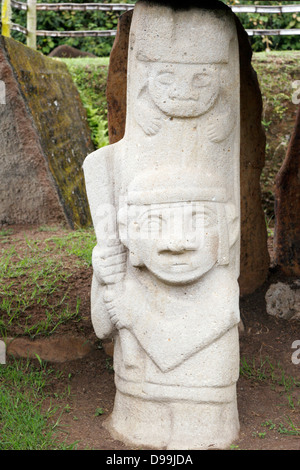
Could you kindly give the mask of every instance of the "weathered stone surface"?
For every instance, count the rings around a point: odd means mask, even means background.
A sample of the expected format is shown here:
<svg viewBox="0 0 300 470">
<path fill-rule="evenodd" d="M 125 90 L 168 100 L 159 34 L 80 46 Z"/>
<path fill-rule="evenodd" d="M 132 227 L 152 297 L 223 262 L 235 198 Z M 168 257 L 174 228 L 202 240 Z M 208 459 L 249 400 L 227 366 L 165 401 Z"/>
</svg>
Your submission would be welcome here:
<svg viewBox="0 0 300 470">
<path fill-rule="evenodd" d="M 133 10 L 131 10 L 123 14 L 122 14 L 118 22 L 117 32 L 110 56 L 106 93 L 108 113 L 108 127 L 109 139 L 110 145 L 122 139 L 125 131 L 126 115 L 126 103 L 127 81 L 127 62 L 128 54 L 129 32 L 132 18 Z"/>
<path fill-rule="evenodd" d="M 298 285 L 291 285 L 280 282 L 271 285 L 266 294 L 266 308 L 269 315 L 288 320 L 294 319 L 300 319 L 300 289 Z"/>
<path fill-rule="evenodd" d="M 85 339 L 87 338 L 62 336 L 58 337 L 46 338 L 38 340 L 31 340 L 27 338 L 6 339 L 6 353 L 10 356 L 35 359 L 37 354 L 40 359 L 56 363 L 61 363 L 82 358 L 89 354 L 96 347 Z"/>
<path fill-rule="evenodd" d="M 265 151 L 266 137 L 261 123 L 262 119 L 262 98 L 256 73 L 251 64 L 252 52 L 247 33 L 236 16 L 235 16 L 239 40 L 241 89 L 240 87 L 241 121 L 240 171 L 241 209 L 241 244 L 240 275 L 239 282 L 241 295 L 250 294 L 263 284 L 267 277 L 269 269 L 270 261 L 267 245 L 267 232 L 261 197 L 260 178 L 265 162 Z"/>
<path fill-rule="evenodd" d="M 293 276 L 300 276 L 300 105 L 299 107 L 294 130 L 289 145 L 285 159 L 279 172 L 276 178 L 275 187 L 275 227 L 274 240 L 275 262 L 286 275 Z"/>
<path fill-rule="evenodd" d="M 160 3 L 141 1 L 135 6 L 129 40 L 128 59 L 126 129 L 122 139 L 89 155 L 84 163 L 87 192 L 98 245 L 93 249 L 92 320 L 98 338 L 114 337 L 114 363 L 116 394 L 114 410 L 106 425 L 116 438 L 137 445 L 171 449 L 198 449 L 227 448 L 238 435 L 239 426 L 236 397 L 236 384 L 239 372 L 239 289 L 238 282 L 240 258 L 240 100 L 239 52 L 235 21 L 230 9 L 220 2 L 208 2 L 209 8 L 180 8 L 175 10 Z"/>
<path fill-rule="evenodd" d="M 250 294 L 265 282 L 268 273 L 270 261 L 267 246 L 267 233 L 261 199 L 260 177 L 265 161 L 265 146 L 266 138 L 261 124 L 262 110 L 262 99 L 256 74 L 251 64 L 252 52 L 248 37 L 239 20 L 235 17 L 239 40 L 241 84 L 240 89 L 241 117 L 240 163 L 241 169 L 240 175 L 241 181 L 241 246 L 240 275 L 239 282 L 241 295 Z M 128 54 L 128 39 L 132 15 L 132 10 L 121 16 L 119 26 L 120 32 L 116 37 L 110 59 L 109 76 L 107 87 L 109 134 L 111 144 L 116 142 L 124 136 L 125 128 L 126 102 L 126 77 Z"/>
<path fill-rule="evenodd" d="M 1 185 L 0 202 L 0 222 L 11 224 L 65 223 L 71 226 L 84 226 L 90 223 L 90 214 L 86 196 L 82 168 L 82 163 L 86 155 L 93 149 L 84 109 L 78 93 L 64 64 L 57 60 L 47 58 L 41 54 L 9 38 L 2 37 L 0 43 L 0 78 L 4 81 L 6 89 L 6 104 L 0 104 L 1 135 L 0 140 L 1 149 L 0 156 L 1 161 L 0 170 Z"/>
</svg>

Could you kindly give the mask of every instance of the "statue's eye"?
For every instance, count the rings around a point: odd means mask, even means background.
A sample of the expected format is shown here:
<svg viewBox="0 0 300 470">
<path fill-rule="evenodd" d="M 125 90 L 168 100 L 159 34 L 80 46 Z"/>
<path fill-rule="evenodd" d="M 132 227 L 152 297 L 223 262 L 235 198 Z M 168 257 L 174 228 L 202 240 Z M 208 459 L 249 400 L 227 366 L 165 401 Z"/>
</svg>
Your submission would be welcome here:
<svg viewBox="0 0 300 470">
<path fill-rule="evenodd" d="M 192 215 L 192 225 L 194 230 L 200 229 L 204 227 L 211 227 L 216 225 L 217 223 L 216 215 L 209 211 L 194 211 Z"/>
<path fill-rule="evenodd" d="M 203 228 L 204 224 L 204 215 L 202 211 L 193 211 L 192 216 L 192 229 L 195 231 L 200 229 Z"/>
<path fill-rule="evenodd" d="M 193 86 L 196 88 L 200 88 L 208 86 L 210 82 L 210 79 L 208 75 L 204 73 L 198 73 L 193 76 Z"/>
<path fill-rule="evenodd" d="M 160 73 L 157 78 L 158 82 L 163 85 L 171 85 L 174 81 L 175 78 L 173 73 L 169 72 L 162 72 L 164 73 Z"/>
<path fill-rule="evenodd" d="M 158 233 L 161 232 L 162 226 L 162 220 L 161 216 L 149 216 L 145 221 L 142 226 L 142 230 L 148 232 L 154 233 Z"/>
</svg>

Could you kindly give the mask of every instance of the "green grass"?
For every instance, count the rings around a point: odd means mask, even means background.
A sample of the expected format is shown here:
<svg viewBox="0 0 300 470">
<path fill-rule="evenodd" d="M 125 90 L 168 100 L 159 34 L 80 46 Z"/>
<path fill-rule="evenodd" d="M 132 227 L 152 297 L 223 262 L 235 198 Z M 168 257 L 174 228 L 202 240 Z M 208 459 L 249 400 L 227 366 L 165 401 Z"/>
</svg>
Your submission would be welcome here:
<svg viewBox="0 0 300 470">
<path fill-rule="evenodd" d="M 67 233 L 64 237 L 58 236 L 54 236 L 45 242 L 53 242 L 56 246 L 58 248 L 64 252 L 78 257 L 85 266 L 91 266 L 92 252 L 93 249 L 96 244 L 96 239 L 95 234 L 93 229 L 89 230 L 80 229 L 75 231 Z"/>
<path fill-rule="evenodd" d="M 53 227 L 42 226 L 35 237 L 28 235 L 25 241 L 13 239 L 13 230 L 2 230 L 0 237 L 0 337 L 22 335 L 32 338 L 39 336 L 48 336 L 59 330 L 62 324 L 81 321 L 80 297 L 71 302 L 69 289 L 72 282 L 72 273 L 78 269 L 88 268 L 91 264 L 91 256 L 95 241 L 94 232 L 90 230 L 66 231 Z M 56 372 L 37 357 L 38 361 L 16 360 L 10 357 L 6 365 L 0 365 L 0 450 L 69 450 L 75 448 L 76 444 L 67 445 L 59 423 L 61 414 L 68 411 L 68 406 L 64 402 L 69 391 L 65 391 L 61 396 L 51 395 L 51 384 L 60 379 Z M 49 231 L 49 238 L 43 240 L 37 239 L 39 231 L 42 235 Z M 38 310 L 39 316 L 35 317 Z"/>
<path fill-rule="evenodd" d="M 58 379 L 57 373 L 39 360 L 39 367 L 35 366 L 32 362 L 21 360 L 12 360 L 9 364 L 0 366 L 0 450 L 71 450 L 76 447 L 76 443 L 69 445 L 65 444 L 64 440 L 57 434 L 60 430 L 59 421 L 59 405 L 51 405 L 51 395 L 48 390 L 52 380 Z"/>
<path fill-rule="evenodd" d="M 247 359 L 242 356 L 240 366 L 240 376 L 244 377 L 254 382 L 267 383 L 278 395 L 279 398 L 284 400 L 276 405 L 283 410 L 288 409 L 287 414 L 276 420 L 268 419 L 261 424 L 264 430 L 257 430 L 252 433 L 253 437 L 264 439 L 269 431 L 275 432 L 282 435 L 291 436 L 300 436 L 300 427 L 296 420 L 299 422 L 300 404 L 299 394 L 298 390 L 300 386 L 300 380 L 293 377 L 285 372 L 280 362 L 273 364 L 269 357 L 257 359 L 259 358 Z"/>
<path fill-rule="evenodd" d="M 63 321 L 67 321 L 70 317 L 74 317 L 77 312 L 69 312 L 69 308 L 66 302 L 66 296 L 56 298 L 55 293 L 58 292 L 61 286 L 68 282 L 71 274 L 65 270 L 62 261 L 58 259 L 48 257 L 37 249 L 37 245 L 35 243 L 20 254 L 15 247 L 1 251 L 0 270 L 0 277 L 1 281 L 0 294 L 1 299 L 0 308 L 0 330 L 1 336 L 7 336 L 9 333 L 9 327 L 13 324 L 20 323 L 20 330 L 23 330 L 23 334 L 27 334 L 33 337 L 40 333 L 44 334 L 53 332 L 57 325 Z M 44 311 L 45 320 L 32 324 L 31 319 L 31 309 L 38 306 Z"/>
<path fill-rule="evenodd" d="M 279 361 L 277 364 L 273 364 L 269 358 L 253 358 L 250 360 L 242 356 L 240 364 L 240 375 L 248 379 L 259 382 L 264 382 L 269 383 L 271 388 L 279 393 L 285 400 L 285 402 L 291 410 L 300 410 L 300 399 L 294 398 L 294 393 L 300 386 L 300 380 L 286 373 Z"/>
<path fill-rule="evenodd" d="M 300 427 L 295 424 L 289 416 L 285 418 L 283 423 L 281 420 L 278 424 L 273 422 L 272 420 L 267 420 L 262 423 L 261 426 L 267 428 L 268 430 L 275 431 L 280 434 L 282 435 L 293 436 L 300 436 Z"/>
<path fill-rule="evenodd" d="M 72 287 L 72 276 L 77 269 L 91 266 L 92 250 L 96 242 L 93 230 L 79 230 L 71 232 L 67 231 L 59 236 L 54 234 L 45 241 L 27 238 L 25 244 L 15 243 L 8 248 L 5 237 L 0 242 L 0 336 L 5 337 L 9 336 L 24 335 L 33 338 L 39 335 L 52 335 L 62 325 L 70 321 L 81 323 L 80 297 L 69 294 Z"/>
<path fill-rule="evenodd" d="M 102 66 L 108 66 L 109 64 L 109 57 L 102 57 L 92 58 L 86 57 L 82 58 L 78 57 L 80 58 L 56 58 L 56 60 L 60 60 L 66 63 L 67 67 L 82 68 L 87 66 L 92 66 L 94 65 L 95 67 Z"/>
<path fill-rule="evenodd" d="M 1 229 L 0 232 L 0 239 L 2 239 L 6 237 L 8 237 L 6 236 L 12 234 L 12 231 L 13 233 L 12 229 Z"/>
</svg>

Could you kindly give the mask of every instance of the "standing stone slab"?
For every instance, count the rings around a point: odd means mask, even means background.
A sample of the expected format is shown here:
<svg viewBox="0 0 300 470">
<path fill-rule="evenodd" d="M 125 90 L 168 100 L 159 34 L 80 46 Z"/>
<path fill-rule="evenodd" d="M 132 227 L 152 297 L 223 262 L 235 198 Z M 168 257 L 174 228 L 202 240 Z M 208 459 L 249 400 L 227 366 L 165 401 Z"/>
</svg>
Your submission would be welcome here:
<svg viewBox="0 0 300 470">
<path fill-rule="evenodd" d="M 122 139 L 125 131 L 126 113 L 127 72 L 128 47 L 129 37 L 129 32 L 132 18 L 133 10 L 129 10 L 127 13 L 122 14 L 118 22 L 117 34 L 111 51 L 108 73 L 106 94 L 108 113 L 108 123 L 109 143 L 112 144 Z"/>
<path fill-rule="evenodd" d="M 256 73 L 251 64 L 252 52 L 248 36 L 236 15 L 235 18 L 239 40 L 240 62 L 240 113 L 241 119 L 240 134 L 240 180 L 241 202 L 241 249 L 239 285 L 241 295 L 248 295 L 264 284 L 269 273 L 270 259 L 267 244 L 268 236 L 262 202 L 260 180 L 265 163 L 265 153 L 266 139 L 265 132 L 261 123 L 263 107 L 262 97 Z"/>
<path fill-rule="evenodd" d="M 264 130 L 261 124 L 262 116 L 262 98 L 256 73 L 251 65 L 252 51 L 248 36 L 238 18 L 234 16 L 237 28 L 239 44 L 240 64 L 240 101 L 241 111 L 240 172 L 241 208 L 241 249 L 239 285 L 241 296 L 252 293 L 265 282 L 269 270 L 270 260 L 267 245 L 267 232 L 261 197 L 260 178 L 265 162 L 265 149 L 266 139 Z M 109 136 L 111 144 L 117 142 L 124 136 L 126 117 L 126 82 L 128 51 L 128 40 L 133 10 L 122 14 L 119 20 L 118 31 L 110 57 L 110 61 L 107 88 Z"/>
<path fill-rule="evenodd" d="M 299 106 L 294 130 L 290 142 L 284 162 L 276 178 L 275 187 L 275 227 L 274 240 L 275 262 L 286 275 L 293 276 L 300 276 L 300 108 Z"/>
<path fill-rule="evenodd" d="M 206 8 L 187 8 L 173 9 L 160 3 L 140 1 L 135 7 L 129 41 L 126 129 L 123 139 L 88 156 L 84 163 L 87 192 L 98 243 L 93 251 L 92 320 L 98 338 L 114 337 L 114 364 L 116 391 L 114 410 L 106 425 L 114 437 L 135 445 L 171 449 L 225 449 L 238 437 L 239 425 L 236 396 L 236 384 L 239 372 L 239 351 L 238 328 L 239 318 L 240 210 L 240 135 L 239 54 L 235 21 L 230 9 L 220 2 L 208 2 Z"/>
<path fill-rule="evenodd" d="M 1 185 L 0 200 L 0 224 L 40 224 L 63 223 L 72 227 L 90 225 L 91 219 L 85 189 L 82 165 L 85 156 L 94 149 L 91 139 L 85 112 L 77 90 L 65 65 L 58 60 L 50 59 L 10 38 L 0 37 L 0 79 L 5 83 L 6 95 L 6 104 L 0 104 L 1 133 L 0 170 Z"/>
</svg>

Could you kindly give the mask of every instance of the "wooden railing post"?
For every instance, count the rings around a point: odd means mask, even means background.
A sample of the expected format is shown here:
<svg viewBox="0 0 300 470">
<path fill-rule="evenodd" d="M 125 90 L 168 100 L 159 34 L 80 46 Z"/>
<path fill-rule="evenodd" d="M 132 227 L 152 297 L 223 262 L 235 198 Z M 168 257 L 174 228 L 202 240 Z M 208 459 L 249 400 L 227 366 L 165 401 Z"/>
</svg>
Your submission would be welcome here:
<svg viewBox="0 0 300 470">
<path fill-rule="evenodd" d="M 11 1 L 9 0 L 3 0 L 2 3 L 1 17 L 2 27 L 1 33 L 3 36 L 10 37 L 11 21 Z"/>
<path fill-rule="evenodd" d="M 36 49 L 36 22 L 37 24 L 36 15 L 36 0 L 27 0 L 27 32 L 28 30 L 27 39 L 27 46 L 33 49 Z"/>
</svg>

